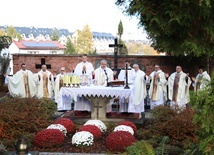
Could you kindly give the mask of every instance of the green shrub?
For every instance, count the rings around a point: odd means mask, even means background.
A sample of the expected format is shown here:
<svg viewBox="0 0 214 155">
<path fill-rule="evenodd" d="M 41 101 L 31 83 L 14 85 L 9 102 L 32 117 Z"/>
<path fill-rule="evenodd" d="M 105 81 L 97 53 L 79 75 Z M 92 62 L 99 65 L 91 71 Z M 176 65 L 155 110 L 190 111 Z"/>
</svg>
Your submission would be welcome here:
<svg viewBox="0 0 214 155">
<path fill-rule="evenodd" d="M 137 142 L 130 146 L 125 149 L 126 152 L 122 154 L 126 155 L 125 154 L 127 153 L 129 155 L 155 155 L 155 153 L 154 149 L 152 145 L 145 141 L 137 141 Z"/>
<path fill-rule="evenodd" d="M 213 155 L 214 153 L 214 73 L 213 71 L 211 82 L 208 86 L 206 90 L 202 91 L 200 91 L 196 94 L 197 93 L 192 93 L 191 96 L 191 105 L 192 107 L 196 112 L 194 116 L 194 125 L 200 128 L 197 128 L 197 136 L 199 140 L 199 149 L 204 153 L 202 154 Z"/>
</svg>

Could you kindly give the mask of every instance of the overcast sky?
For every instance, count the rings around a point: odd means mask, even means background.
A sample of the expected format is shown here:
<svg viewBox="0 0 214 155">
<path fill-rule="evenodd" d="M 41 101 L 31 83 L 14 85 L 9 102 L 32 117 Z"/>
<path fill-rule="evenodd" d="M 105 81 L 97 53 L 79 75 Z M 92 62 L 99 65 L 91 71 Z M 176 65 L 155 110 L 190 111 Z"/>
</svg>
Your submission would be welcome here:
<svg viewBox="0 0 214 155">
<path fill-rule="evenodd" d="M 123 39 L 145 39 L 145 35 L 142 28 L 138 29 L 138 20 L 134 17 L 130 17 L 123 14 L 121 9 L 120 9 L 114 4 L 115 0 L 4 0 L 1 1 L 0 18 L 0 25 L 24 26 L 28 27 L 31 26 L 47 28 L 51 28 L 55 27 L 60 28 L 65 28 L 72 32 L 78 29 L 82 29 L 85 24 L 88 24 L 92 31 L 110 33 L 116 36 L 118 27 L 119 21 L 122 20 L 124 29 Z"/>
</svg>

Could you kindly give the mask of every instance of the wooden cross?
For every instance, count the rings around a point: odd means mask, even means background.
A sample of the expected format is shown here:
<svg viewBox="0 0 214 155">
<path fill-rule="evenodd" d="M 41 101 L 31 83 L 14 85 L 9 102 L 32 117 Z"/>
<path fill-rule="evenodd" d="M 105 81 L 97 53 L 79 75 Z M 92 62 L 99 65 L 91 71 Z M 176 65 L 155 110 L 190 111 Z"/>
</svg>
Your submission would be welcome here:
<svg viewBox="0 0 214 155">
<path fill-rule="evenodd" d="M 42 67 L 42 65 L 46 65 L 47 67 L 47 69 L 51 69 L 51 65 L 50 64 L 46 64 L 45 62 L 45 58 L 41 58 L 41 64 L 36 64 L 35 67 L 37 69 L 41 69 Z"/>
<path fill-rule="evenodd" d="M 118 67 L 118 57 L 117 56 L 119 48 L 122 48 L 123 46 L 123 44 L 118 44 L 118 42 L 117 38 L 115 38 L 114 43 L 115 44 L 109 44 L 109 47 L 113 47 L 114 49 L 114 69 L 117 69 Z"/>
<path fill-rule="evenodd" d="M 93 107 L 97 109 L 97 120 L 99 117 L 99 108 L 102 108 L 102 106 L 99 106 L 99 102 L 96 102 L 96 105 Z"/>
</svg>

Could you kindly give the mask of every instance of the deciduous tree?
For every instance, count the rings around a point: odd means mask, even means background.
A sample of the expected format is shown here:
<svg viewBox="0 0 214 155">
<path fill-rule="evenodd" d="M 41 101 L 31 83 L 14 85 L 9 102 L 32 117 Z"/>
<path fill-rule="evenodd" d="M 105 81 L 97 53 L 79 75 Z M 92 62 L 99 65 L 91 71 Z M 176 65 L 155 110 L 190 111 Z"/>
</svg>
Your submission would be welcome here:
<svg viewBox="0 0 214 155">
<path fill-rule="evenodd" d="M 87 54 L 92 52 L 93 50 L 94 52 L 93 45 L 93 34 L 90 30 L 90 29 L 89 25 L 85 25 L 82 30 L 78 30 L 77 33 L 78 31 L 77 41 L 75 45 L 75 48 L 78 54 L 85 54 L 83 53 Z"/>
<path fill-rule="evenodd" d="M 13 26 L 9 26 L 7 29 L 6 34 L 7 32 L 7 36 L 9 36 L 13 39 L 17 39 L 20 40 L 23 38 L 21 36 L 16 30 Z"/>
<path fill-rule="evenodd" d="M 209 59 L 209 57 L 214 55 L 214 16 L 214 1 L 208 0 L 182 0 L 178 1 L 162 0 L 117 0 L 116 5 L 123 7 L 124 11 L 130 16 L 137 16 L 139 20 L 139 26 L 144 28 L 147 31 L 148 35 L 152 42 L 152 46 L 159 52 L 165 52 L 170 55 L 184 55 L 201 56 L 206 55 Z"/>
</svg>

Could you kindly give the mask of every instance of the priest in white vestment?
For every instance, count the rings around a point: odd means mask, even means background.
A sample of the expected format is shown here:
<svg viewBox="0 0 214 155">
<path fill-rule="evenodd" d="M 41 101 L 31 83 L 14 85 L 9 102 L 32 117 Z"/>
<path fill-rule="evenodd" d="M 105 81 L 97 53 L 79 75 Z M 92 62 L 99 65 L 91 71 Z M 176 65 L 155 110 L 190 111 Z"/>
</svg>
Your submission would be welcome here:
<svg viewBox="0 0 214 155">
<path fill-rule="evenodd" d="M 93 68 L 92 62 L 91 64 L 88 60 L 87 54 L 84 54 L 82 57 L 82 62 L 78 63 L 75 68 L 74 73 L 74 74 L 79 76 L 80 78 L 81 85 L 90 85 L 92 81 L 92 73 L 94 70 L 94 66 Z M 83 96 L 78 96 L 77 99 L 76 103 L 74 105 L 74 110 L 83 111 L 91 111 L 91 102 Z"/>
<path fill-rule="evenodd" d="M 39 79 L 37 87 L 37 92 L 38 90 L 37 97 L 40 98 L 48 98 L 52 99 L 54 95 L 54 81 L 53 76 L 51 72 L 47 70 L 47 66 L 46 65 L 42 65 L 42 69 L 37 73 L 39 78 Z"/>
<path fill-rule="evenodd" d="M 126 67 L 127 65 L 128 72 L 127 70 L 128 78 L 128 85 L 133 85 L 134 81 L 134 80 L 133 76 L 135 71 L 134 70 L 130 65 L 130 61 L 129 60 L 125 60 L 125 66 L 124 66 L 125 68 L 122 70 L 120 72 L 118 76 L 118 80 L 123 81 L 127 82 L 126 81 Z M 129 103 L 128 99 L 123 98 L 119 98 L 119 112 L 128 112 L 128 101 Z"/>
<path fill-rule="evenodd" d="M 79 76 L 84 75 L 86 75 L 90 80 L 92 77 L 92 72 L 94 71 L 94 67 L 93 67 L 92 63 L 88 62 L 88 58 L 86 54 L 85 53 L 82 57 L 82 62 L 78 63 L 75 68 L 74 73 L 75 74 Z"/>
<path fill-rule="evenodd" d="M 186 104 L 190 101 L 189 94 L 189 88 L 191 84 L 191 81 L 188 75 L 182 71 L 182 67 L 180 66 L 176 66 L 176 72 L 173 73 L 169 76 L 168 81 L 168 97 L 171 102 L 170 101 L 170 106 L 174 108 L 175 108 L 179 107 L 181 110 L 186 108 Z"/>
<path fill-rule="evenodd" d="M 133 67 L 135 71 L 133 77 L 132 77 L 134 81 L 134 85 L 133 92 L 134 97 L 133 101 L 129 101 L 129 103 L 128 112 L 137 113 L 139 113 L 140 114 L 139 118 L 140 116 L 141 118 L 141 112 L 144 112 L 144 100 L 147 94 L 146 89 L 146 82 L 147 78 L 145 72 L 139 69 L 139 65 L 138 64 L 134 64 Z"/>
<path fill-rule="evenodd" d="M 110 82 L 114 80 L 114 73 L 111 68 L 107 67 L 107 61 L 105 60 L 101 60 L 101 66 L 94 71 L 95 77 L 95 79 L 94 79 L 100 87 L 101 86 L 107 86 L 107 82 Z"/>
<path fill-rule="evenodd" d="M 124 69 L 126 69 L 126 65 L 127 65 L 128 73 L 128 84 L 133 84 L 133 82 L 134 82 L 132 77 L 133 75 L 134 70 L 130 65 L 130 61 L 129 60 L 125 60 L 125 67 L 124 65 L 125 68 L 120 71 L 119 75 L 118 76 L 118 80 L 123 81 L 127 82 L 126 81 L 126 70 Z"/>
<path fill-rule="evenodd" d="M 150 109 L 154 109 L 155 105 L 156 106 L 164 105 L 167 99 L 167 91 L 166 87 L 167 81 L 165 75 L 165 73 L 161 70 L 159 65 L 155 65 L 155 71 L 152 72 L 149 76 L 150 86 L 149 91 L 150 105 Z"/>
<path fill-rule="evenodd" d="M 206 70 L 205 72 L 204 66 L 199 66 L 198 71 L 199 72 L 197 76 L 195 77 L 197 78 L 192 77 L 193 85 L 195 93 L 196 92 L 200 91 L 201 90 L 205 90 L 206 86 L 208 85 L 211 80 L 210 76 L 207 72 Z"/>
<path fill-rule="evenodd" d="M 59 94 L 60 89 L 63 85 L 63 78 L 66 73 L 65 72 L 65 67 L 61 67 L 60 70 L 60 72 L 56 77 L 54 84 L 55 84 L 54 87 L 55 100 L 56 102 Z"/>
<path fill-rule="evenodd" d="M 35 97 L 37 93 L 36 82 L 36 80 L 37 76 L 31 72 L 32 71 L 26 69 L 26 64 L 22 63 L 21 65 L 21 69 L 17 72 L 11 77 L 7 76 L 6 77 L 8 81 L 8 85 L 9 93 L 14 97 L 28 98 Z"/>
</svg>

